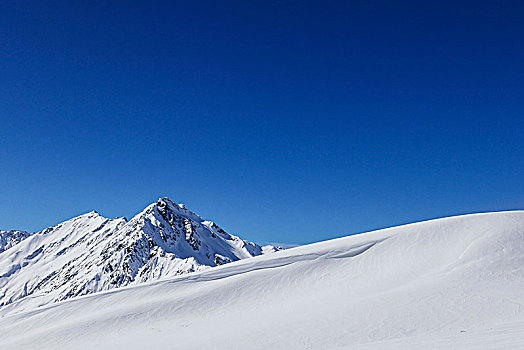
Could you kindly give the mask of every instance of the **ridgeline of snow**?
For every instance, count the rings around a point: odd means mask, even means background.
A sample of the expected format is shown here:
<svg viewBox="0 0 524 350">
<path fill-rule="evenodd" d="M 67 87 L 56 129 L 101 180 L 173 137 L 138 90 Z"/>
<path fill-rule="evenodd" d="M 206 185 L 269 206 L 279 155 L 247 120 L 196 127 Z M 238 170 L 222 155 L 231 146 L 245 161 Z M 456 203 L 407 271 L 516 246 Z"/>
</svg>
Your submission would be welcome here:
<svg viewBox="0 0 524 350">
<path fill-rule="evenodd" d="M 82 295 L 158 279 L 171 277 L 274 251 L 272 246 L 262 247 L 229 234 L 212 222 L 206 221 L 183 206 L 177 204 L 166 198 L 161 198 L 129 221 L 124 218 L 108 219 L 93 211 L 31 235 L 20 231 L 2 231 L 0 238 L 0 308 L 2 314 L 19 311 Z"/>
<path fill-rule="evenodd" d="M 468 215 L 434 220 L 366 233 L 290 249 L 160 281 L 150 282 L 89 295 L 9 315 L 0 310 L 1 348 L 12 349 L 207 349 L 516 349 L 524 349 L 524 211 Z"/>
</svg>

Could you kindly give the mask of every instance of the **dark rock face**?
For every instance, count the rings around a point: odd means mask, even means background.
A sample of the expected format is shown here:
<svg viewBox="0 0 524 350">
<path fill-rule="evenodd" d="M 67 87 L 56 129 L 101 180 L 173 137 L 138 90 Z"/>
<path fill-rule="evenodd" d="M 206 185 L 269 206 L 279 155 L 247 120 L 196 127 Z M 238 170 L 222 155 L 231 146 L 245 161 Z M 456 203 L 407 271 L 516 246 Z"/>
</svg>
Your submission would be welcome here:
<svg viewBox="0 0 524 350">
<path fill-rule="evenodd" d="M 31 235 L 30 233 L 23 231 L 15 230 L 5 231 L 1 231 L 0 229 L 0 253 L 14 246 L 22 241 Z"/>
</svg>

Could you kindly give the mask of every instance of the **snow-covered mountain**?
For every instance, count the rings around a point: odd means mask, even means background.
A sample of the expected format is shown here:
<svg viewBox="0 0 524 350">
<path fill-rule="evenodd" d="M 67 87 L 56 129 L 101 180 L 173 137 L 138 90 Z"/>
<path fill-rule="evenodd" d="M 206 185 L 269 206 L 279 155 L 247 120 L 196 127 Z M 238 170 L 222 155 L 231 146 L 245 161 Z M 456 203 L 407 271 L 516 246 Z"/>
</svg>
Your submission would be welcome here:
<svg viewBox="0 0 524 350">
<path fill-rule="evenodd" d="M 5 349 L 211 349 L 403 349 L 506 349 L 524 349 L 524 211 L 468 215 L 434 220 L 366 233 L 295 248 L 239 261 L 165 280 L 145 283 L 94 294 L 13 314 L 4 308 L 0 310 L 0 348 Z M 163 217 L 157 209 L 150 219 Z"/>
<path fill-rule="evenodd" d="M 162 198 L 128 221 L 124 218 L 108 219 L 93 211 L 31 235 L 21 231 L 2 231 L 0 238 L 0 307 L 4 312 L 24 309 L 87 294 L 148 281 L 171 277 L 278 250 L 271 246 L 262 247 L 229 234 L 212 222 L 206 221 L 180 204 L 175 203 L 167 198 Z"/>
</svg>

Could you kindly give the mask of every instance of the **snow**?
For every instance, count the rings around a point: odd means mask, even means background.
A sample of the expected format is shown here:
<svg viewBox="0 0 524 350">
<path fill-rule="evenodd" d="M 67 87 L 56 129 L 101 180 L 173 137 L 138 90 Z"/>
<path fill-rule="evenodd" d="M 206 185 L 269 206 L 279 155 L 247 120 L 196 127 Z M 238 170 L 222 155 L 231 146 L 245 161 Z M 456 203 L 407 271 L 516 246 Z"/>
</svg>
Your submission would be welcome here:
<svg viewBox="0 0 524 350">
<path fill-rule="evenodd" d="M 50 303 L 96 292 L 197 271 L 233 261 L 275 251 L 274 247 L 262 247 L 229 234 L 212 222 L 203 220 L 200 216 L 166 198 L 161 198 L 129 221 L 124 218 L 108 219 L 93 211 L 31 235 L 20 231 L 2 231 L 0 238 L 0 247 L 6 251 L 0 250 L 0 313 L 4 315 L 18 312 Z"/>
<path fill-rule="evenodd" d="M 91 294 L 16 312 L 5 312 L 5 308 L 0 309 L 1 349 L 152 349 L 163 348 L 186 349 L 524 349 L 524 210 L 452 217 L 396 227 L 309 245 L 246 259 L 188 274 Z"/>
</svg>

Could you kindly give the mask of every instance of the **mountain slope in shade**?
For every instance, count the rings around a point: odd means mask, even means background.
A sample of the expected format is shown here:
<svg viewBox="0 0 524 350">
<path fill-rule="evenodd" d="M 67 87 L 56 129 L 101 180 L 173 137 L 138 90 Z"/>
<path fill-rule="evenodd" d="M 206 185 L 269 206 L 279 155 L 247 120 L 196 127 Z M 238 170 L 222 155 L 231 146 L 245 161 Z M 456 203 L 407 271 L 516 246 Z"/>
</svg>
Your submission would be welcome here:
<svg viewBox="0 0 524 350">
<path fill-rule="evenodd" d="M 15 245 L 11 242 L 8 248 L 0 254 L 0 308 L 18 312 L 24 309 L 91 293 L 192 272 L 277 250 L 271 246 L 262 247 L 229 234 L 212 222 L 203 219 L 183 206 L 175 203 L 167 198 L 162 198 L 128 221 L 124 218 L 108 219 L 93 211 L 34 234 Z"/>
<path fill-rule="evenodd" d="M 299 247 L 240 261 L 166 280 L 150 282 L 86 296 L 10 315 L 5 309 L 0 309 L 1 346 L 10 349 L 164 349 L 334 349 L 470 349 L 524 349 L 524 211 L 516 211 L 460 216 L 401 226 Z"/>
<path fill-rule="evenodd" d="M 0 230 L 0 253 L 1 253 L 6 250 L 19 243 L 26 238 L 30 236 L 30 233 L 26 232 L 27 231 L 12 230 L 6 231 Z"/>
</svg>

